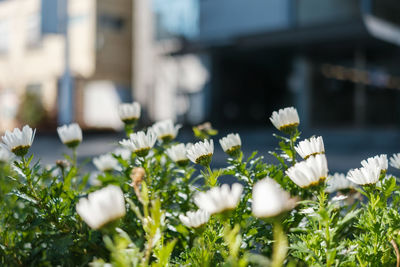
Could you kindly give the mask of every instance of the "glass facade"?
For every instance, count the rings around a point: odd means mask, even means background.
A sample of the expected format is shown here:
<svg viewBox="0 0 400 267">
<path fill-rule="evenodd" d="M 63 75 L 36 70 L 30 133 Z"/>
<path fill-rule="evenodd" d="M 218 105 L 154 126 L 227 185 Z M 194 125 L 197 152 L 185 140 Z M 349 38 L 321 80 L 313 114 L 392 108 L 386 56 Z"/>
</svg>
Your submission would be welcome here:
<svg viewBox="0 0 400 267">
<path fill-rule="evenodd" d="M 156 21 L 156 39 L 165 39 L 177 37 L 183 37 L 187 39 L 196 39 L 199 33 L 199 5 L 198 0 L 153 0 L 153 9 Z"/>
</svg>

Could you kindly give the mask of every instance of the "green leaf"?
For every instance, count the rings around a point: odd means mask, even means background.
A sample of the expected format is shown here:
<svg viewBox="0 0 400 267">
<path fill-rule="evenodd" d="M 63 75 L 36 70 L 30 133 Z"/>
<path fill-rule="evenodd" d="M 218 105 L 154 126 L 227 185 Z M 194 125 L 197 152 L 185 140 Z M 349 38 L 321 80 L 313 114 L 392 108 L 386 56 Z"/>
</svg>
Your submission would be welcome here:
<svg viewBox="0 0 400 267">
<path fill-rule="evenodd" d="M 35 199 L 30 196 L 15 189 L 13 190 L 9 193 L 7 194 L 17 196 L 19 198 L 24 200 L 28 202 L 36 205 L 37 203 L 37 201 Z"/>
</svg>

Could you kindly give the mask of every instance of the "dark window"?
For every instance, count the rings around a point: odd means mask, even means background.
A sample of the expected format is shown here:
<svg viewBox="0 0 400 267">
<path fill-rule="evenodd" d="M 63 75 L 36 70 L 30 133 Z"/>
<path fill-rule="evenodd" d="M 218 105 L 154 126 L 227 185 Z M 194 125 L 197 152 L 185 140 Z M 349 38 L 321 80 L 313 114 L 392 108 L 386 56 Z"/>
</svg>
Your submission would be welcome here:
<svg viewBox="0 0 400 267">
<path fill-rule="evenodd" d="M 107 14 L 103 14 L 99 16 L 98 21 L 99 27 L 106 29 L 109 29 L 115 31 L 120 31 L 124 28 L 125 24 L 125 22 L 124 18 L 112 15 Z"/>
</svg>

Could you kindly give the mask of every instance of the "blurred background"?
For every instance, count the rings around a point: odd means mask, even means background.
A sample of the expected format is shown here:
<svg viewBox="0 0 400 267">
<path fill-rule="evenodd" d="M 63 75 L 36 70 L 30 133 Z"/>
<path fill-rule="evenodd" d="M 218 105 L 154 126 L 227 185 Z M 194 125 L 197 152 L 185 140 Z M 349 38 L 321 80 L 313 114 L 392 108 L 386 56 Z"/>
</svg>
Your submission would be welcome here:
<svg viewBox="0 0 400 267">
<path fill-rule="evenodd" d="M 209 120 L 221 135 L 231 132 L 240 132 L 247 157 L 252 149 L 266 155 L 278 143 L 271 135 L 275 131 L 268 119 L 273 110 L 294 105 L 300 113 L 302 138 L 316 134 L 324 137 L 329 164 L 332 171 L 345 171 L 349 168 L 359 167 L 359 161 L 379 153 L 391 154 L 400 151 L 400 1 L 396 0 L 119 0 L 0 0 L 0 133 L 28 123 L 39 130 L 32 149 L 49 164 L 65 150 L 58 140 L 55 129 L 59 125 L 77 121 L 85 131 L 84 141 L 79 150 L 81 158 L 88 157 L 110 151 L 123 136 L 122 125 L 117 113 L 117 105 L 122 102 L 139 101 L 142 106 L 142 126 L 168 117 L 187 126 L 178 137 L 183 141 L 192 141 L 190 126 Z M 226 160 L 219 148 L 215 160 L 217 166 Z"/>
</svg>

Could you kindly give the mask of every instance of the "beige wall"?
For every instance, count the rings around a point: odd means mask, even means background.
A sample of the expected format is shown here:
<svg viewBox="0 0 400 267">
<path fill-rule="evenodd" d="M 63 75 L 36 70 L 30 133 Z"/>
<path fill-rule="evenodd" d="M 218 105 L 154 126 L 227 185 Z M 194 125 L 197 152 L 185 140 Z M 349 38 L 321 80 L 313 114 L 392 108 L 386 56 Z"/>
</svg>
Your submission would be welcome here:
<svg viewBox="0 0 400 267">
<path fill-rule="evenodd" d="M 97 9 L 97 19 L 98 17 L 97 28 L 96 67 L 96 73 L 94 78 L 102 80 L 107 79 L 112 80 L 125 86 L 130 86 L 131 82 L 131 73 L 132 37 L 132 0 L 98 0 Z M 119 19 L 121 23 L 120 28 L 109 25 L 104 25 L 104 19 L 109 20 L 108 23 L 114 21 L 115 24 Z"/>
<path fill-rule="evenodd" d="M 69 21 L 68 36 L 71 73 L 77 81 L 76 98 L 83 97 L 78 91 L 99 80 L 112 82 L 117 86 L 130 87 L 132 72 L 132 0 L 69 0 L 68 10 L 69 14 Z M 11 0 L 0 2 L 0 47 L 3 37 L 2 30 L 6 25 L 8 36 L 8 51 L 0 53 L 0 94 L 14 94 L 19 98 L 23 95 L 28 85 L 33 84 L 40 84 L 43 103 L 47 111 L 54 113 L 57 109 L 57 100 L 58 82 L 64 72 L 66 39 L 63 34 L 46 34 L 40 37 L 39 42 L 34 46 L 28 46 L 28 32 L 33 17 L 37 16 L 37 21 L 40 22 L 41 9 L 41 0 Z M 113 18 L 120 18 L 123 22 L 123 26 L 119 31 L 109 27 L 103 27 L 99 22 L 99 18 L 103 15 Z M 0 106 L 0 132 L 11 125 L 15 125 L 15 121 L 7 121 L 1 116 L 2 111 Z M 82 117 L 82 106 L 77 106 L 77 121 Z M 84 99 L 76 99 L 76 103 L 85 103 Z"/>
<path fill-rule="evenodd" d="M 43 101 L 44 106 L 48 112 L 52 112 L 55 108 L 56 98 L 56 90 L 53 90 L 58 78 L 63 71 L 64 62 L 61 56 L 64 49 L 64 41 L 62 36 L 52 35 L 46 35 L 38 45 L 32 46 L 28 45 L 28 30 L 32 22 L 32 17 L 38 17 L 38 27 L 40 27 L 40 0 L 20 1 L 19 0 L 0 2 L 0 22 L 3 26 L 0 38 L 7 41 L 7 50 L 0 53 L 0 92 L 7 94 L 14 93 L 19 99 L 23 94 L 27 86 L 31 84 L 41 84 L 41 94 L 44 96 Z M 0 117 L 0 131 L 11 126 L 15 126 L 15 122 L 8 118 L 1 121 Z"/>
<path fill-rule="evenodd" d="M 70 61 L 71 70 L 73 75 L 77 76 L 81 76 L 85 78 L 90 78 L 95 72 L 95 64 L 96 30 L 96 0 L 69 0 L 69 5 L 68 9 L 69 15 L 69 27 Z"/>
</svg>

